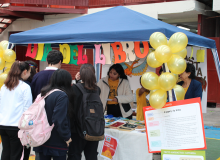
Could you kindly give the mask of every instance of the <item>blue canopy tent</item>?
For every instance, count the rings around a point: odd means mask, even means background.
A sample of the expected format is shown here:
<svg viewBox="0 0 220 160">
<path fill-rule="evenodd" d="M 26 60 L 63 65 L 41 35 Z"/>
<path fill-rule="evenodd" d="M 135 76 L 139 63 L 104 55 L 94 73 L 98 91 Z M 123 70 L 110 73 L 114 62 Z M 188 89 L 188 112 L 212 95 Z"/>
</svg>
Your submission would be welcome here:
<svg viewBox="0 0 220 160">
<path fill-rule="evenodd" d="M 174 26 L 153 18 L 121 6 L 119 6 L 110 9 L 91 14 L 65 21 L 43 27 L 38 28 L 11 35 L 9 39 L 10 43 L 18 44 L 43 43 L 50 43 L 54 44 L 61 43 L 96 43 L 126 41 L 148 41 L 151 34 L 155 32 L 161 32 L 165 34 L 168 39 L 176 32 L 182 32 L 186 34 L 188 38 L 188 44 L 194 46 L 208 48 L 212 49 L 213 56 L 214 58 L 217 72 L 220 79 L 220 66 L 219 59 L 216 47 L 215 41 L 199 35 L 183 30 Z"/>
</svg>

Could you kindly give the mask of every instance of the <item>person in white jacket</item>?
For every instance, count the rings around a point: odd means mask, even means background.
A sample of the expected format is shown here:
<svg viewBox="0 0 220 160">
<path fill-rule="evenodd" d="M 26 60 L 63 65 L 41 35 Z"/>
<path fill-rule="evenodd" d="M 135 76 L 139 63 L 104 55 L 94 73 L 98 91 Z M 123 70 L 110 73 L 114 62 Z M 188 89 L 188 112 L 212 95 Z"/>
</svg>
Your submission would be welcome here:
<svg viewBox="0 0 220 160">
<path fill-rule="evenodd" d="M 30 76 L 31 68 L 29 64 L 25 62 L 16 61 L 13 64 L 4 83 L 5 84 L 1 87 L 0 96 L 0 133 L 2 140 L 3 149 L 1 157 L 1 160 L 19 160 L 21 157 L 23 148 L 19 138 L 18 137 L 18 122 L 24 111 L 25 111 L 31 106 L 32 102 L 32 96 L 30 86 L 24 82 Z"/>
<path fill-rule="evenodd" d="M 115 117 L 122 117 L 132 119 L 132 111 L 131 107 L 129 103 L 134 101 L 133 100 L 133 95 L 126 75 L 125 75 L 123 67 L 119 64 L 113 64 L 109 69 L 107 76 L 103 78 L 99 81 L 97 85 L 100 87 L 101 91 L 100 97 L 103 104 L 103 108 L 106 109 L 107 106 L 107 114 L 110 115 L 110 114 L 114 116 Z"/>
</svg>

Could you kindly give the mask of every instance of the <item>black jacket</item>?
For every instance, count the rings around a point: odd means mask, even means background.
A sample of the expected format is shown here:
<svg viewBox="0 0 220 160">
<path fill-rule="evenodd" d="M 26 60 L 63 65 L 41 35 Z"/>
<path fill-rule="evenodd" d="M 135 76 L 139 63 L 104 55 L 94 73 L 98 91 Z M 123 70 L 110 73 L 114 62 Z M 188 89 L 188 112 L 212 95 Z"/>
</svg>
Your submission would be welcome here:
<svg viewBox="0 0 220 160">
<path fill-rule="evenodd" d="M 71 138 L 70 125 L 69 119 L 67 115 L 69 100 L 67 94 L 64 92 L 58 91 L 56 91 L 51 94 L 45 99 L 45 108 L 47 115 L 48 121 L 50 125 L 54 124 L 54 127 L 52 131 L 51 136 L 49 139 L 43 146 L 51 147 L 66 148 L 67 150 L 67 146 L 66 141 L 67 141 Z"/>
<path fill-rule="evenodd" d="M 188 89 L 185 95 L 185 99 L 196 98 L 196 97 L 200 97 L 202 101 L 202 84 L 198 81 L 194 79 L 192 79 Z M 184 82 L 182 81 L 178 83 L 178 84 L 182 86 Z"/>
<path fill-rule="evenodd" d="M 70 119 L 71 127 L 71 132 L 73 133 L 77 133 L 76 127 L 77 127 L 76 119 L 75 119 L 78 112 L 78 110 L 80 106 L 82 101 L 83 95 L 79 88 L 75 85 L 73 85 L 72 88 L 74 96 L 74 101 L 72 106 L 73 108 L 74 115 L 73 116 L 72 115 Z M 99 87 L 97 86 L 99 91 L 99 95 L 101 92 L 101 91 Z M 89 93 L 94 91 L 91 90 L 86 90 Z M 84 83 L 82 83 L 80 84 L 84 86 Z"/>
</svg>

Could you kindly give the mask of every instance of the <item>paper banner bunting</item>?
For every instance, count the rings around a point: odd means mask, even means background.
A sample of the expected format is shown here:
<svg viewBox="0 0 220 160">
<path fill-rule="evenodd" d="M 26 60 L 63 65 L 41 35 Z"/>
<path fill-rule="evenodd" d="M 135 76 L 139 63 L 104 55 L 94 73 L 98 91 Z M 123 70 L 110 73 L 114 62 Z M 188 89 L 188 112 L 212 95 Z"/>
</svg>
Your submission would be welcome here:
<svg viewBox="0 0 220 160">
<path fill-rule="evenodd" d="M 27 52 L 26 53 L 26 57 L 28 57 L 35 58 L 37 53 L 38 48 L 38 44 L 34 44 L 33 52 L 31 51 L 32 49 L 32 44 L 28 44 Z"/>
<path fill-rule="evenodd" d="M 121 42 L 121 43 L 123 47 L 123 51 L 125 51 L 126 55 L 126 61 L 124 62 L 128 62 L 130 61 L 128 60 L 133 61 L 136 59 L 136 56 L 134 52 L 133 53 L 134 47 L 134 42 Z"/>
<path fill-rule="evenodd" d="M 60 46 L 60 51 L 63 55 L 63 63 L 68 64 L 69 64 L 70 60 L 70 46 L 67 44 L 65 44 L 61 45 L 60 43 L 59 48 Z"/>
<path fill-rule="evenodd" d="M 78 50 L 77 45 L 70 45 L 70 60 L 69 64 L 72 64 L 77 65 L 78 58 L 77 60 L 78 53 Z"/>
<path fill-rule="evenodd" d="M 143 43 L 144 52 L 142 53 L 141 54 L 140 47 L 140 42 L 134 42 L 134 49 L 135 53 L 138 58 L 145 58 L 147 55 L 149 51 L 149 46 L 147 41 L 143 41 L 142 43 Z"/>
<path fill-rule="evenodd" d="M 43 53 L 44 49 L 44 43 L 39 43 L 38 45 L 38 49 L 36 58 L 34 59 L 39 60 L 41 60 L 43 56 L 44 51 Z"/>
<path fill-rule="evenodd" d="M 87 56 L 86 55 L 82 55 L 83 45 L 77 45 L 78 49 L 78 59 L 77 64 L 79 65 L 80 64 L 84 64 L 88 62 Z"/>
<path fill-rule="evenodd" d="M 123 50 L 122 44 L 119 42 L 114 42 L 116 43 L 112 43 L 111 46 L 112 46 L 115 58 L 115 64 L 118 63 L 120 63 L 125 62 L 126 58 L 126 54 Z M 116 47 L 119 46 L 119 48 Z"/>
<path fill-rule="evenodd" d="M 143 47 L 141 52 L 140 46 L 140 42 L 119 42 L 111 43 L 95 44 L 96 53 L 95 60 L 95 64 L 111 64 L 111 46 L 114 54 L 114 63 L 120 63 L 124 62 L 135 61 L 136 57 L 140 58 L 144 58 L 148 55 L 149 47 L 148 42 L 144 41 L 143 42 Z M 83 45 L 76 45 L 60 44 L 59 47 L 60 52 L 63 54 L 64 60 L 63 58 L 63 63 L 68 64 L 76 64 L 74 65 L 84 64 L 88 62 L 88 57 L 87 59 L 86 52 L 83 56 Z M 28 44 L 28 48 L 26 54 L 27 57 L 30 57 L 37 60 L 46 61 L 48 54 L 52 49 L 51 44 L 48 44 L 40 43 L 38 44 L 34 44 L 34 47 L 32 47 L 32 44 Z M 101 47 L 101 45 L 103 50 L 103 54 L 100 54 Z"/>
<path fill-rule="evenodd" d="M 94 47 L 95 45 L 95 53 L 96 51 L 95 56 L 95 64 L 100 63 L 104 65 L 105 63 L 105 56 L 104 55 L 100 55 L 100 50 L 101 44 L 97 45 L 95 43 Z"/>
<path fill-rule="evenodd" d="M 111 64 L 111 60 L 110 51 L 110 43 L 105 43 L 107 44 L 102 44 L 103 52 L 103 53 L 105 57 L 105 64 Z"/>
<path fill-rule="evenodd" d="M 205 50 L 197 50 L 196 56 L 197 58 L 197 62 L 204 62 L 205 56 Z"/>
<path fill-rule="evenodd" d="M 41 60 L 42 61 L 46 61 L 48 53 L 51 51 L 52 51 L 51 44 L 45 44 L 44 49 L 43 56 Z"/>
</svg>

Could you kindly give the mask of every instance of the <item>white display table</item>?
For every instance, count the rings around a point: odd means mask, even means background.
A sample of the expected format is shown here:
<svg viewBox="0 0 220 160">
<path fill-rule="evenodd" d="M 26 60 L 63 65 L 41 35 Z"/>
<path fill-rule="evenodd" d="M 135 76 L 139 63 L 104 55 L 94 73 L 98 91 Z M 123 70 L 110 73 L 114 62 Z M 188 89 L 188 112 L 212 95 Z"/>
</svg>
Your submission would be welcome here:
<svg viewBox="0 0 220 160">
<path fill-rule="evenodd" d="M 105 131 L 105 133 L 110 135 L 118 139 L 119 141 L 117 150 L 113 160 L 152 160 L 153 153 L 148 153 L 148 147 L 147 142 L 146 133 L 140 133 L 135 131 L 129 132 L 124 131 L 120 131 L 116 129 L 112 129 L 106 128 Z M 101 152 L 101 148 L 103 144 L 103 141 L 100 141 L 99 144 L 98 150 L 99 154 Z M 98 160 L 104 160 L 104 158 L 103 158 L 98 155 Z M 84 155 L 83 153 L 82 156 L 82 160 L 85 160 Z"/>
</svg>

